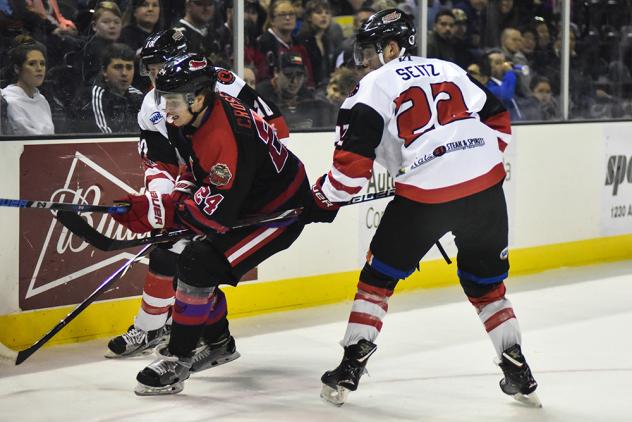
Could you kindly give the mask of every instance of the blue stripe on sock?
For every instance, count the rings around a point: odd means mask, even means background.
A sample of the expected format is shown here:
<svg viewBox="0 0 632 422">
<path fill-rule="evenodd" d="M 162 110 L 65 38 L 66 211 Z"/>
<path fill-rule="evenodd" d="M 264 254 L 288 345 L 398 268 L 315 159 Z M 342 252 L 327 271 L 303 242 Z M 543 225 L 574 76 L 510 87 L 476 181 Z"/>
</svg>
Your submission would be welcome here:
<svg viewBox="0 0 632 422">
<path fill-rule="evenodd" d="M 379 260 L 374 256 L 373 256 L 371 260 L 370 266 L 379 272 L 396 280 L 404 279 L 414 272 L 414 268 L 409 270 L 401 270 L 391 266 Z"/>
<path fill-rule="evenodd" d="M 468 280 L 478 284 L 496 284 L 501 282 L 508 277 L 508 273 L 506 272 L 498 276 L 490 277 L 479 277 L 470 273 L 463 271 L 459 269 L 457 272 L 459 278 Z"/>
</svg>

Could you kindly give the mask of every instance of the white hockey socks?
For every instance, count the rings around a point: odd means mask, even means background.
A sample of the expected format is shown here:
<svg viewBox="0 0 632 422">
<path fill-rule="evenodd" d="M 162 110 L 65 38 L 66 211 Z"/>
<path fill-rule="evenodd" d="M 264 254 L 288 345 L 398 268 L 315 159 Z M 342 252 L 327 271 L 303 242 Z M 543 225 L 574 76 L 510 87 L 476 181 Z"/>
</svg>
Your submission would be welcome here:
<svg viewBox="0 0 632 422">
<path fill-rule="evenodd" d="M 357 290 L 352 307 L 345 335 L 341 343 L 342 347 L 357 344 L 362 338 L 374 343 L 382 327 L 382 322 L 388 310 L 388 301 L 394 290 L 376 287 L 359 281 Z"/>
</svg>

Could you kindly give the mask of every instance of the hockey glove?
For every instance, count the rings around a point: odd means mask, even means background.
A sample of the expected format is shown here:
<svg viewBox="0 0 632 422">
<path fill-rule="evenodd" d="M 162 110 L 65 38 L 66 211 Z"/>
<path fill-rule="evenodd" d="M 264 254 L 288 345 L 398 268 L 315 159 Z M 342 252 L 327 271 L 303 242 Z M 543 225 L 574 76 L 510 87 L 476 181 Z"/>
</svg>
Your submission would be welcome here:
<svg viewBox="0 0 632 422">
<path fill-rule="evenodd" d="M 111 214 L 112 218 L 134 232 L 139 233 L 144 233 L 156 229 L 167 229 L 174 226 L 175 204 L 169 195 L 162 195 L 155 191 L 148 191 L 143 195 L 130 195 L 126 198 L 118 200 L 116 202 L 128 202 L 131 204 L 129 210 L 123 214 Z"/>
<path fill-rule="evenodd" d="M 196 233 L 204 235 L 223 234 L 230 229 L 217 221 L 211 217 L 223 199 L 222 194 L 213 194 L 208 187 L 202 186 L 196 191 L 194 195 L 178 203 L 176 211 L 176 220 Z"/>
<path fill-rule="evenodd" d="M 325 195 L 322 191 L 322 185 L 325 179 L 326 175 L 323 175 L 311 188 L 311 199 L 303 206 L 303 210 L 300 216 L 300 220 L 303 224 L 307 224 L 315 222 L 322 222 L 331 223 L 335 218 L 340 207 L 340 205 L 327 199 Z"/>
<path fill-rule="evenodd" d="M 178 176 L 176 180 L 174 188 L 171 194 L 171 198 L 173 202 L 177 204 L 184 201 L 187 198 L 191 196 L 196 189 L 196 185 L 194 181 L 193 177 L 191 173 L 185 173 Z"/>
</svg>

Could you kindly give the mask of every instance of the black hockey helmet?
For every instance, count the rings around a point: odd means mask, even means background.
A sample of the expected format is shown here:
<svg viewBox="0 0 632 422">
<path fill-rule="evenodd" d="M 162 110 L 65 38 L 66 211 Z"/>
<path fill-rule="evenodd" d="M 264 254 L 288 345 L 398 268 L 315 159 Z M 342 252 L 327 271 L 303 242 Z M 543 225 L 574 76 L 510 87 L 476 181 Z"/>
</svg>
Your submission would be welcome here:
<svg viewBox="0 0 632 422">
<path fill-rule="evenodd" d="M 180 55 L 173 58 L 166 62 L 164 67 L 159 71 L 156 80 L 156 89 L 161 93 L 188 93 L 197 94 L 203 89 L 213 92 L 217 81 L 216 70 L 210 60 L 201 54 L 189 53 L 188 54 Z"/>
<path fill-rule="evenodd" d="M 383 59 L 382 52 L 384 47 L 389 41 L 393 40 L 397 42 L 401 50 L 401 55 L 408 54 L 414 51 L 416 44 L 416 30 L 411 16 L 400 10 L 391 8 L 380 11 L 372 15 L 358 30 L 356 37 L 356 53 L 361 53 L 362 49 L 370 46 L 374 46 L 383 64 Z M 355 54 L 356 64 L 362 64 L 362 55 Z"/>
<path fill-rule="evenodd" d="M 176 56 L 184 54 L 188 51 L 187 40 L 181 29 L 169 29 L 167 30 L 158 32 L 148 37 L 145 42 L 140 52 L 140 74 L 143 76 L 148 76 L 148 64 L 154 64 L 164 63 Z"/>
</svg>

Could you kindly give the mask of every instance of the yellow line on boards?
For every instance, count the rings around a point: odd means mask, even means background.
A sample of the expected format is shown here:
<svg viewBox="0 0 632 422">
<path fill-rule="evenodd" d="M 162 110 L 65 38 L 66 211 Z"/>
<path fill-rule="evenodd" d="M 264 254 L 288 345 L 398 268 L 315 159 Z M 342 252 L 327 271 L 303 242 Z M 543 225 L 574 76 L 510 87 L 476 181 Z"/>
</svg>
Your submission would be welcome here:
<svg viewBox="0 0 632 422">
<path fill-rule="evenodd" d="M 236 288 L 228 286 L 223 288 L 228 300 L 230 319 L 284 310 L 296 309 L 350 300 L 354 297 L 359 271 L 347 272 L 240 285 Z M 523 275 L 566 266 L 576 266 L 628 259 L 632 259 L 632 234 L 527 248 L 510 250 L 511 276 Z M 53 338 L 48 344 L 70 343 L 119 334 L 125 331 L 131 323 L 140 305 L 140 297 L 93 303 L 78 317 Z M 15 349 L 23 349 L 38 340 L 71 311 L 73 306 L 0 315 L 0 343 Z M 425 288 L 436 288 L 458 283 L 455 263 L 449 266 L 441 259 L 421 263 L 421 270 L 398 284 L 397 291 L 402 292 Z"/>
</svg>

